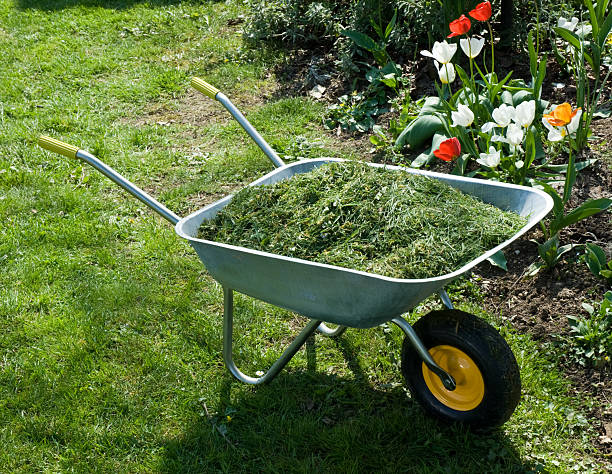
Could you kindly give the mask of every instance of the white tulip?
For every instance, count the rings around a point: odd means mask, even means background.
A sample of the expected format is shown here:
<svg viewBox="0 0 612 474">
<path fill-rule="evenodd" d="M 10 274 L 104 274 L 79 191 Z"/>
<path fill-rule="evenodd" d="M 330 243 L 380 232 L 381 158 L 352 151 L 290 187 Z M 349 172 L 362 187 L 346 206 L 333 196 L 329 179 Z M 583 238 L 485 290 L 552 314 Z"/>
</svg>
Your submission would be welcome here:
<svg viewBox="0 0 612 474">
<path fill-rule="evenodd" d="M 420 53 L 421 55 L 432 58 L 439 63 L 444 64 L 448 64 L 451 60 L 455 53 L 457 49 L 457 44 L 450 44 L 445 41 L 441 42 L 436 41 L 433 46 L 431 52 L 423 49 Z"/>
<path fill-rule="evenodd" d="M 523 131 L 521 127 L 513 123 L 510 123 L 507 129 L 506 136 L 506 142 L 512 146 L 518 146 L 522 143 L 523 139 Z"/>
<path fill-rule="evenodd" d="M 564 17 L 560 17 L 558 20 L 558 27 L 566 29 L 570 31 L 574 31 L 579 21 L 578 18 L 574 17 L 570 20 L 565 19 Z"/>
<path fill-rule="evenodd" d="M 505 128 L 509 125 L 513 118 L 515 113 L 515 107 L 505 104 L 501 104 L 498 108 L 494 109 L 492 113 L 492 117 L 499 127 Z"/>
<path fill-rule="evenodd" d="M 501 160 L 501 151 L 497 150 L 493 146 L 489 146 L 489 153 L 479 153 L 480 158 L 476 160 L 480 165 L 486 166 L 490 168 L 494 168 L 498 166 Z"/>
<path fill-rule="evenodd" d="M 567 126 L 567 130 L 570 134 L 572 136 L 575 134 L 578 129 L 582 113 L 582 109 L 580 107 L 576 112 L 575 116 L 572 118 L 570 122 Z"/>
<path fill-rule="evenodd" d="M 466 106 L 462 104 L 458 104 L 458 111 L 452 111 L 451 113 L 452 121 L 453 119 L 452 127 L 462 126 L 465 127 L 469 127 L 473 123 L 474 119 L 474 115 L 472 111 Z"/>
<path fill-rule="evenodd" d="M 444 84 L 448 84 L 453 82 L 456 77 L 456 73 L 453 63 L 443 64 L 439 67 L 438 61 L 434 61 L 439 77 L 440 81 Z"/>
<path fill-rule="evenodd" d="M 515 165 L 517 169 L 521 169 L 524 165 L 524 161 L 523 160 L 519 160 L 515 162 Z"/>
<path fill-rule="evenodd" d="M 558 129 L 552 126 L 547 122 L 543 122 L 546 127 L 548 128 L 548 132 L 547 139 L 552 142 L 555 142 L 560 141 L 565 137 L 566 133 L 565 129 L 564 128 L 560 129 Z"/>
<path fill-rule="evenodd" d="M 575 31 L 575 33 L 578 37 L 583 38 L 590 34 L 592 30 L 592 26 L 587 24 L 583 24 L 583 25 L 578 26 Z"/>
<path fill-rule="evenodd" d="M 484 45 L 485 40 L 482 38 L 473 37 L 468 39 L 464 38 L 460 39 L 460 45 L 462 50 L 468 57 L 473 59 L 479 55 Z"/>
<path fill-rule="evenodd" d="M 506 128 L 513 119 L 515 108 L 506 104 L 501 104 L 499 107 L 493 110 L 492 115 L 494 122 L 487 122 L 482 126 L 482 130 L 484 133 L 488 133 L 495 127 Z"/>
<path fill-rule="evenodd" d="M 529 127 L 533 121 L 535 117 L 535 99 L 530 101 L 526 101 L 521 103 L 517 106 L 516 105 L 512 119 L 516 124 L 525 127 Z"/>
</svg>

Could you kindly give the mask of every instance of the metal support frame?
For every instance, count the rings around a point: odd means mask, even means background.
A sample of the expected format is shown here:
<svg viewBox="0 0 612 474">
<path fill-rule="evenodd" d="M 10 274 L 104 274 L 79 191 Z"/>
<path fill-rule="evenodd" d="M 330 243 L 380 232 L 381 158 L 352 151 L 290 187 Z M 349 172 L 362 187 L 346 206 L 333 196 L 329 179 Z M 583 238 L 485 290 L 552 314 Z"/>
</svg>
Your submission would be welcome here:
<svg viewBox="0 0 612 474">
<path fill-rule="evenodd" d="M 237 367 L 233 359 L 232 343 L 233 341 L 233 290 L 224 286 L 224 312 L 223 335 L 223 355 L 225 364 L 233 376 L 240 381 L 249 384 L 256 385 L 268 382 L 274 378 L 285 366 L 292 358 L 306 341 L 317 329 L 321 323 L 319 320 L 311 320 L 297 336 L 265 374 L 259 377 L 251 377 L 241 372 Z M 326 327 L 327 331 L 334 332 L 341 328 L 332 331 Z"/>
<path fill-rule="evenodd" d="M 444 305 L 449 309 L 454 309 L 454 307 L 447 293 L 444 288 L 443 288 L 439 290 L 439 295 Z"/>
<path fill-rule="evenodd" d="M 225 364 L 232 375 L 240 381 L 252 385 L 256 385 L 268 382 L 274 378 L 288 363 L 311 335 L 317 331 L 328 337 L 340 336 L 347 328 L 342 326 L 332 329 L 319 320 L 312 320 L 307 324 L 265 374 L 259 377 L 250 377 L 239 370 L 233 359 L 233 289 L 224 286 L 223 355 Z M 455 379 L 435 362 L 410 324 L 402 316 L 390 320 L 400 327 L 426 365 L 439 376 L 444 386 L 449 390 L 453 391 L 456 387 Z M 440 290 L 441 297 L 450 301 L 444 290 Z"/>
<path fill-rule="evenodd" d="M 449 374 L 436 363 L 410 324 L 403 317 L 399 317 L 392 319 L 393 323 L 400 327 L 428 368 L 438 376 L 446 389 L 452 391 L 456 389 L 456 383 L 453 377 Z"/>
<path fill-rule="evenodd" d="M 321 322 L 319 326 L 317 327 L 317 331 L 322 335 L 328 337 L 335 337 L 339 336 L 344 333 L 347 328 L 348 327 L 339 325 L 337 328 L 333 329 L 328 327 L 325 323 Z"/>
</svg>

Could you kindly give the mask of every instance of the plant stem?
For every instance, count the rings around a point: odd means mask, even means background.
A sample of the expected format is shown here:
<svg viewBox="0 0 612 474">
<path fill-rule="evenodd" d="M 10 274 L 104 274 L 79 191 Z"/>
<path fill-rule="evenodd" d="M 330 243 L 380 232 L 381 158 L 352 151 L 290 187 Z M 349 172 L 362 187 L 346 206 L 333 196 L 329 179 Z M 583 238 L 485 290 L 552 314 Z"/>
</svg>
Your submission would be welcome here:
<svg viewBox="0 0 612 474">
<path fill-rule="evenodd" d="M 493 82 L 494 66 L 494 42 L 492 30 L 491 26 L 490 21 L 487 21 L 487 23 L 490 35 L 491 45 L 491 55 L 492 53 L 491 60 L 491 82 Z"/>
<path fill-rule="evenodd" d="M 471 38 L 468 38 L 468 47 L 470 64 L 471 80 L 471 85 L 473 85 L 474 81 L 473 59 L 472 57 L 471 46 Z"/>
<path fill-rule="evenodd" d="M 562 200 L 564 205 L 567 203 L 571 195 L 572 188 L 575 181 L 575 170 L 574 157 L 572 153 L 572 140 L 570 135 L 567 124 L 564 128 L 566 132 L 568 138 L 569 146 L 569 154 L 568 165 L 564 187 Z"/>
<path fill-rule="evenodd" d="M 449 102 L 452 97 L 452 94 L 450 82 L 448 71 L 448 63 L 444 64 L 444 65 L 446 73 L 448 90 L 449 90 Z"/>
</svg>

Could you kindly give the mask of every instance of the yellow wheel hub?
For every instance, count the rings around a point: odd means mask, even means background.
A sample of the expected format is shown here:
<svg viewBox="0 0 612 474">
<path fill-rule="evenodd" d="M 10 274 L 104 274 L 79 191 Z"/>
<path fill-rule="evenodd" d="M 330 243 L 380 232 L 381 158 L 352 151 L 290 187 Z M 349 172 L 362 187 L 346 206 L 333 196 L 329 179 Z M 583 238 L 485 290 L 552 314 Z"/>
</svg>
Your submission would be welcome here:
<svg viewBox="0 0 612 474">
<path fill-rule="evenodd" d="M 443 385 L 439 377 L 423 363 L 422 368 L 423 376 L 427 386 L 436 399 L 448 407 L 458 411 L 468 411 L 477 407 L 481 402 L 484 396 L 484 381 L 480 370 L 474 361 L 464 352 L 452 346 L 446 345 L 439 345 L 429 349 L 429 353 L 437 364 L 454 378 L 456 382 L 456 388 L 452 391 L 447 390 Z"/>
</svg>

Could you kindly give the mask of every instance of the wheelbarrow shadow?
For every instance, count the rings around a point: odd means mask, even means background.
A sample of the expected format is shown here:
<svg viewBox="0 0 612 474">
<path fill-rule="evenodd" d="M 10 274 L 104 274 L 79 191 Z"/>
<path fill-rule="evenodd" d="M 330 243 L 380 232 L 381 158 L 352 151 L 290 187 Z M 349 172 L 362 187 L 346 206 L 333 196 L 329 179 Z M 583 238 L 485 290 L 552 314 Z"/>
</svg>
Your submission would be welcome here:
<svg viewBox="0 0 612 474">
<path fill-rule="evenodd" d="M 420 408 L 399 384 L 373 387 L 357 362 L 356 351 L 349 341 L 339 338 L 337 344 L 353 374 L 349 377 L 316 372 L 316 346 L 311 340 L 307 345 L 307 367 L 305 371 L 285 370 L 272 383 L 257 387 L 247 387 L 227 375 L 222 383 L 216 400 L 201 400 L 204 411 L 200 420 L 185 428 L 184 435 L 166 442 L 161 470 L 165 472 L 317 472 L 522 472 L 534 470 L 535 466 L 522 460 L 514 446 L 502 431 L 483 434 L 473 433 L 459 425 L 444 425 L 425 416 Z"/>
<path fill-rule="evenodd" d="M 118 10 L 130 8 L 137 4 L 146 2 L 144 0 L 16 0 L 16 6 L 21 9 L 36 9 L 48 11 L 61 10 L 71 8 L 76 6 L 95 7 L 99 7 Z M 192 4 L 215 3 L 221 0 L 209 0 L 205 2 L 201 0 L 148 0 L 147 3 L 152 6 L 165 6 L 180 3 Z"/>
</svg>

